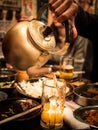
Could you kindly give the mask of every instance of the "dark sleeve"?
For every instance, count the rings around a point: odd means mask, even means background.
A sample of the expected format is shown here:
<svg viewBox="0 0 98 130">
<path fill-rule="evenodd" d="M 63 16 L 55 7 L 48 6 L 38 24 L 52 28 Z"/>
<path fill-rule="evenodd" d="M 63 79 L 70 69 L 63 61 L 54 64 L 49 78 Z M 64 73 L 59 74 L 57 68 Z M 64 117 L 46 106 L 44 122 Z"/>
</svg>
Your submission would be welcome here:
<svg viewBox="0 0 98 130">
<path fill-rule="evenodd" d="M 83 11 L 83 10 L 80 6 L 78 12 L 76 19 L 75 20 L 75 25 L 77 29 L 79 35 L 86 37 L 92 40 L 93 41 L 98 41 L 98 15 L 89 14 L 89 13 Z"/>
</svg>

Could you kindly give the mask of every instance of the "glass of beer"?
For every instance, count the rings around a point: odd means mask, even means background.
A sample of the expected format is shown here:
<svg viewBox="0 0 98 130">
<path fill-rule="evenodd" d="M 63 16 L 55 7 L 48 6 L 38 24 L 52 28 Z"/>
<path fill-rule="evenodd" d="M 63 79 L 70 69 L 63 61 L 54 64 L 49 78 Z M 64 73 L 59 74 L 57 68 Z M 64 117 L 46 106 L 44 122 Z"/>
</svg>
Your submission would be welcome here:
<svg viewBox="0 0 98 130">
<path fill-rule="evenodd" d="M 73 58 L 69 56 L 70 57 L 61 56 L 60 61 L 60 78 L 62 79 L 66 79 L 64 80 L 68 79 L 72 79 L 74 74 L 74 69 L 73 62 Z"/>
</svg>

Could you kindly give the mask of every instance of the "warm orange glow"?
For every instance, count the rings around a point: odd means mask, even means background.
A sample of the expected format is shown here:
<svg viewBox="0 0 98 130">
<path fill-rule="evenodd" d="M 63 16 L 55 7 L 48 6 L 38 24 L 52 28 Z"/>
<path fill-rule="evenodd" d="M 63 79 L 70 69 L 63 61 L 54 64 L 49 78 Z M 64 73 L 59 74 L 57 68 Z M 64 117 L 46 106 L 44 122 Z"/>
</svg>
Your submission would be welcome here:
<svg viewBox="0 0 98 130">
<path fill-rule="evenodd" d="M 51 104 L 47 103 L 44 105 L 44 109 L 41 115 L 41 120 L 42 118 L 43 122 L 50 123 L 50 125 L 64 121 L 63 120 L 63 115 L 62 112 L 63 114 L 62 109 L 59 108 L 54 105 L 53 104 L 52 110 L 50 105 Z"/>
</svg>

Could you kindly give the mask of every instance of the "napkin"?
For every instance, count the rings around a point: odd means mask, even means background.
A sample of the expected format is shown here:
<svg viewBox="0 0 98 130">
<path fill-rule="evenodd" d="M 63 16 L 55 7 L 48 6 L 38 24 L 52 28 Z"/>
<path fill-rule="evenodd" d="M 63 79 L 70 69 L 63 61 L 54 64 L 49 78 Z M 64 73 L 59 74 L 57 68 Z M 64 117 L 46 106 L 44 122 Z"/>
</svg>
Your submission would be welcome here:
<svg viewBox="0 0 98 130">
<path fill-rule="evenodd" d="M 80 107 L 80 106 L 76 104 L 72 101 L 68 102 L 66 100 L 64 111 L 63 115 L 64 113 L 63 117 L 65 122 L 66 123 L 74 130 L 89 130 L 90 129 L 89 125 L 81 122 L 74 117 L 73 112 L 74 110 Z"/>
</svg>

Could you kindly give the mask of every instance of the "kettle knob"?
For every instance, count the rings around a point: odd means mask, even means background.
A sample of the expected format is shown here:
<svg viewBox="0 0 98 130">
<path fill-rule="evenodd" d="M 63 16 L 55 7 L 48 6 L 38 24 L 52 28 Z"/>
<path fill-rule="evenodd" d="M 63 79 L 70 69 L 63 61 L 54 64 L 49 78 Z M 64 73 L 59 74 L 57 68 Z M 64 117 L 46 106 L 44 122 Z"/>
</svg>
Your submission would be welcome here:
<svg viewBox="0 0 98 130">
<path fill-rule="evenodd" d="M 47 26 L 45 30 L 43 32 L 43 36 L 46 37 L 52 33 L 53 32 L 51 28 L 52 27 Z"/>
</svg>

